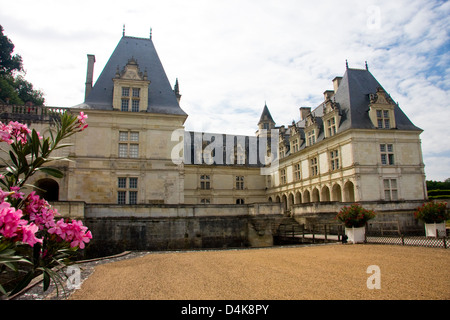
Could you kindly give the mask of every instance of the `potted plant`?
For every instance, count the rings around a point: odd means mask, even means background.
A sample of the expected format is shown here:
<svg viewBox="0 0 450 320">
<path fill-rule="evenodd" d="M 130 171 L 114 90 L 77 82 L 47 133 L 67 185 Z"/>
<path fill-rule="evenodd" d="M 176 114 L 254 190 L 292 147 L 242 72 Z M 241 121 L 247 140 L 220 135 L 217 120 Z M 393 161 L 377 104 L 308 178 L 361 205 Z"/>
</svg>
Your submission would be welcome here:
<svg viewBox="0 0 450 320">
<path fill-rule="evenodd" d="M 426 236 L 429 237 L 435 237 L 440 234 L 445 235 L 446 233 L 446 229 L 445 222 L 450 219 L 450 214 L 447 208 L 447 203 L 441 202 L 430 201 L 425 203 L 415 211 L 415 217 L 420 220 L 424 222 L 425 226 Z"/>
<path fill-rule="evenodd" d="M 373 210 L 368 210 L 364 208 L 359 204 L 353 204 L 350 206 L 344 206 L 337 215 L 336 219 L 343 223 L 345 227 L 345 233 L 348 238 L 348 241 L 355 243 L 361 243 L 365 241 L 365 226 L 368 221 L 374 218 L 376 214 Z"/>
</svg>

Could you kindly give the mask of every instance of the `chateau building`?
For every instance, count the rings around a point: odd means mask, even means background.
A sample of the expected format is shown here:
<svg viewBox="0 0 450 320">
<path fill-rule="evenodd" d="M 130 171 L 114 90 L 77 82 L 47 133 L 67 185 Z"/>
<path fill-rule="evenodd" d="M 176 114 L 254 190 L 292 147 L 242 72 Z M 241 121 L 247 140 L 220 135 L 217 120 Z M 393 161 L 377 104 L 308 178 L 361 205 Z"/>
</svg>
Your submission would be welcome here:
<svg viewBox="0 0 450 320">
<path fill-rule="evenodd" d="M 54 201 L 83 201 L 89 204 L 150 205 L 239 205 L 273 202 L 283 203 L 284 209 L 290 211 L 299 205 L 309 203 L 331 203 L 372 201 L 391 202 L 418 201 L 427 199 L 420 136 L 422 130 L 414 125 L 367 68 L 361 69 L 346 68 L 343 76 L 334 78 L 330 84 L 331 90 L 325 90 L 323 102 L 315 108 L 299 108 L 300 120 L 291 124 L 278 126 L 265 104 L 254 136 L 224 135 L 219 133 L 189 132 L 183 127 L 188 116 L 180 105 L 181 97 L 178 79 L 172 88 L 151 38 L 136 38 L 123 35 L 94 85 L 93 80 L 95 56 L 88 55 L 85 102 L 69 109 L 75 112 L 84 111 L 88 116 L 89 129 L 71 137 L 72 147 L 60 150 L 61 154 L 68 155 L 74 161 L 57 163 L 66 174 L 61 180 L 37 174 L 34 183 L 47 191 L 44 197 Z M 57 108 L 33 108 L 32 112 L 13 106 L 2 106 L 1 121 L 11 118 L 28 122 L 44 131 L 52 112 L 58 112 Z"/>
</svg>

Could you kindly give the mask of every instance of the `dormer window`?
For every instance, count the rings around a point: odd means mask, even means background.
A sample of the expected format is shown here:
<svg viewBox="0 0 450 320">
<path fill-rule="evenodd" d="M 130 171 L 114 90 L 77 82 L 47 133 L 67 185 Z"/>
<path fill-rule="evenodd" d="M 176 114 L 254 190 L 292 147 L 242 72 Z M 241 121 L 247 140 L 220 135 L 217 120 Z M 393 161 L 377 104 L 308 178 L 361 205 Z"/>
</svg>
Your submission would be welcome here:
<svg viewBox="0 0 450 320">
<path fill-rule="evenodd" d="M 307 140 L 308 146 L 311 146 L 316 143 L 316 135 L 315 131 L 317 130 L 313 129 L 307 132 Z"/>
<path fill-rule="evenodd" d="M 148 87 L 150 84 L 146 72 L 142 73 L 140 70 L 136 60 L 130 59 L 121 72 L 117 69 L 115 77 L 113 80 L 114 84 L 113 105 L 114 109 L 124 112 L 138 112 L 147 110 L 148 102 Z"/>
<path fill-rule="evenodd" d="M 380 129 L 391 129 L 396 127 L 394 110 L 396 105 L 389 96 L 382 88 L 378 88 L 377 92 L 369 95 L 370 103 L 369 116 L 375 128 Z"/>
<path fill-rule="evenodd" d="M 390 129 L 390 123 L 389 110 L 376 110 L 377 118 L 377 124 L 379 129 Z"/>
<path fill-rule="evenodd" d="M 328 137 L 330 137 L 336 134 L 337 130 L 336 129 L 336 121 L 335 117 L 332 118 L 327 120 L 326 125 L 327 123 L 327 129 Z"/>
</svg>

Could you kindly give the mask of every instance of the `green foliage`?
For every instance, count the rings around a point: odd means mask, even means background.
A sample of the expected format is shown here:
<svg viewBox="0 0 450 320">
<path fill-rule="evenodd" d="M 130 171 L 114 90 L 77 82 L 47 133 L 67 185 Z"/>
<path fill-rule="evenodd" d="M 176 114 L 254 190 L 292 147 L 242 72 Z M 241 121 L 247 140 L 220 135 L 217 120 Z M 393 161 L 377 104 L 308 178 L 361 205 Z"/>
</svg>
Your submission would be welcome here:
<svg viewBox="0 0 450 320">
<path fill-rule="evenodd" d="M 9 38 L 3 34 L 3 28 L 0 24 L 0 75 L 7 74 L 11 74 L 16 71 L 22 71 L 23 69 L 22 57 L 19 55 L 12 55 L 15 46 Z"/>
<path fill-rule="evenodd" d="M 347 227 L 354 227 L 356 228 L 365 226 L 366 222 L 376 217 L 376 213 L 372 210 L 368 210 L 364 208 L 358 204 L 353 204 L 350 206 L 346 206 L 342 208 L 336 217 L 337 220 L 341 222 Z"/>
<path fill-rule="evenodd" d="M 447 203 L 443 202 L 430 201 L 430 202 L 425 203 L 415 211 L 415 217 L 427 223 L 440 223 L 450 219 L 450 214 L 447 208 Z"/>
<path fill-rule="evenodd" d="M 450 190 L 450 181 L 448 178 L 447 180 L 443 182 L 441 181 L 431 181 L 427 180 L 426 182 L 427 190 Z"/>
<path fill-rule="evenodd" d="M 26 81 L 23 75 L 16 75 L 17 72 L 23 72 L 23 63 L 20 55 L 13 55 L 14 45 L 10 39 L 3 34 L 3 28 L 0 24 L 0 100 L 9 104 L 22 105 L 28 102 L 40 106 L 44 104 L 44 94 L 39 90 L 35 90 L 30 82 Z"/>
</svg>

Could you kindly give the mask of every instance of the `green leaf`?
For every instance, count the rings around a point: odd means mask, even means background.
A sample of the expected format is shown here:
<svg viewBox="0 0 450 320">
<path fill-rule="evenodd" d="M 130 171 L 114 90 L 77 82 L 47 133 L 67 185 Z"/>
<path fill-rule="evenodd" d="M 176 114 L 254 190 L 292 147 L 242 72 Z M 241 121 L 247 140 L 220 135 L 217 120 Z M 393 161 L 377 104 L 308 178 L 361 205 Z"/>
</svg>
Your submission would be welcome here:
<svg viewBox="0 0 450 320">
<path fill-rule="evenodd" d="M 48 288 L 50 284 L 50 276 L 47 272 L 46 269 L 43 273 L 43 290 L 46 291 L 47 291 Z"/>
<path fill-rule="evenodd" d="M 19 165 L 16 157 L 12 151 L 11 150 L 9 151 L 10 157 L 11 159 L 16 166 L 17 166 Z"/>
<path fill-rule="evenodd" d="M 9 295 L 13 295 L 19 292 L 23 289 L 31 282 L 34 277 L 34 271 L 29 271 L 26 275 L 17 285 L 12 291 Z"/>
<path fill-rule="evenodd" d="M 50 175 L 57 178 L 62 178 L 64 175 L 61 171 L 55 168 L 47 167 L 39 167 L 41 168 L 37 168 L 36 171 L 41 171 Z"/>
</svg>

